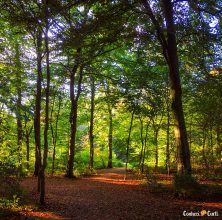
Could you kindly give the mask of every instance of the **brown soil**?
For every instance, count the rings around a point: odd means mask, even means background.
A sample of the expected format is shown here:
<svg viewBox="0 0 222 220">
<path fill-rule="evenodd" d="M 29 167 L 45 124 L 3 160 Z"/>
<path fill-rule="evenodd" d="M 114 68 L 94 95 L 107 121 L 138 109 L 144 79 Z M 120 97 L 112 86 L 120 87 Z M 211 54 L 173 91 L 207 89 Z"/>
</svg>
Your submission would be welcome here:
<svg viewBox="0 0 222 220">
<path fill-rule="evenodd" d="M 205 210 L 218 211 L 222 216 L 222 204 L 218 202 L 203 202 L 184 200 L 175 198 L 172 193 L 155 190 L 150 190 L 150 188 L 140 180 L 137 180 L 133 174 L 129 174 L 128 178 L 124 182 L 124 169 L 106 169 L 98 171 L 98 174 L 88 177 L 76 179 L 68 179 L 61 176 L 53 177 L 47 177 L 46 182 L 46 200 L 47 204 L 46 207 L 35 210 L 25 210 L 19 213 L 20 216 L 12 219 L 49 219 L 98 220 L 106 220 L 130 219 L 134 220 L 139 219 L 185 219 L 183 216 L 183 211 L 198 211 Z M 37 203 L 39 195 L 36 192 L 37 179 L 33 177 L 29 177 L 22 182 L 22 186 L 27 190 L 28 203 Z M 212 219 L 220 219 L 220 217 Z"/>
</svg>

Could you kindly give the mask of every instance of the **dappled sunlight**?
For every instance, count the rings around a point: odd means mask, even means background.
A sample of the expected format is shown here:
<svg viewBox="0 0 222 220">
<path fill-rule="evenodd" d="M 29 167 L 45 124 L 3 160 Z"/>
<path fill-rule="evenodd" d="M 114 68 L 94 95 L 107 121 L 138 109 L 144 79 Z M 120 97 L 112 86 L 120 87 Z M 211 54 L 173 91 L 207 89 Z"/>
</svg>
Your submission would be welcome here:
<svg viewBox="0 0 222 220">
<path fill-rule="evenodd" d="M 29 210 L 31 211 L 23 211 L 19 212 L 20 215 L 26 217 L 38 218 L 43 219 L 63 219 L 62 216 L 60 216 L 57 214 L 51 212 L 47 212 L 33 211 Z"/>
<path fill-rule="evenodd" d="M 191 207 L 195 207 L 197 208 L 199 207 L 207 209 L 207 208 L 209 209 L 216 210 L 214 211 L 222 210 L 222 204 L 221 202 L 215 203 L 217 202 L 206 202 L 196 201 L 192 201 L 186 200 L 188 201 L 181 200 L 177 203 L 180 204 L 182 206 L 186 205 Z"/>
<path fill-rule="evenodd" d="M 114 178 L 116 179 L 107 177 L 99 176 L 97 177 L 85 178 L 83 179 L 97 182 L 109 183 L 111 184 L 122 185 L 139 185 L 143 182 L 140 180 L 124 180 L 124 177 L 117 179 L 118 178 Z"/>
<path fill-rule="evenodd" d="M 173 195 L 172 186 L 172 182 L 173 176 L 165 174 L 153 173 L 157 180 L 167 191 L 163 191 L 156 188 L 150 188 L 144 184 L 146 180 L 138 180 L 143 176 L 137 176 L 132 172 L 128 172 L 126 180 L 124 180 L 125 173 L 125 169 L 121 168 L 116 169 L 109 169 L 97 170 L 95 175 L 74 179 L 70 179 L 59 176 L 54 177 L 48 176 L 46 180 L 47 188 L 47 200 L 50 204 L 43 210 L 26 210 L 21 213 L 22 217 L 30 219 L 75 219 L 76 215 L 80 216 L 84 219 L 94 219 L 93 216 L 101 216 L 97 219 L 110 219 L 111 216 L 116 216 L 120 220 L 124 209 L 127 217 L 131 216 L 135 217 L 140 215 L 145 216 L 144 219 L 149 219 L 149 216 L 155 215 L 154 212 L 164 216 L 181 216 L 184 210 L 190 211 L 195 210 L 199 211 L 203 210 L 218 211 L 222 210 L 222 206 L 221 203 L 215 201 L 194 201 L 190 199 L 177 198 Z M 33 205 L 34 204 L 34 200 L 37 201 L 38 197 L 35 192 L 35 188 L 36 178 L 32 177 L 33 178 L 26 178 L 23 183 L 29 191 Z M 86 208 L 88 212 L 83 212 Z"/>
<path fill-rule="evenodd" d="M 202 205 L 206 208 L 210 208 L 215 209 L 213 208 L 218 209 L 222 209 L 222 203 L 214 203 L 210 202 L 206 202 L 204 203 L 200 203 L 198 204 L 197 202 L 197 205 Z"/>
</svg>

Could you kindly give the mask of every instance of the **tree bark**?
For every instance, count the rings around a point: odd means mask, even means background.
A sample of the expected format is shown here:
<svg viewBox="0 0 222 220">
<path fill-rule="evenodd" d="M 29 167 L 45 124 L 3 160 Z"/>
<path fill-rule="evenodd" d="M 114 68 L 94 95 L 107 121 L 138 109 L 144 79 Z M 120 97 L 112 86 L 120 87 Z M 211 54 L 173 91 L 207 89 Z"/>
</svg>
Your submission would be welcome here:
<svg viewBox="0 0 222 220">
<path fill-rule="evenodd" d="M 49 20 L 48 22 L 49 17 L 48 0 L 45 0 L 44 4 L 45 4 L 45 42 L 46 62 L 46 79 L 45 98 L 45 117 L 44 136 L 44 142 L 43 161 L 42 166 L 41 166 L 39 174 L 40 182 L 40 203 L 41 205 L 45 205 L 45 170 L 47 166 L 48 150 L 48 139 L 49 119 L 49 105 L 50 85 L 50 63 L 49 58 L 50 54 L 49 49 L 49 40 L 48 36 L 49 26 Z"/>
<path fill-rule="evenodd" d="M 16 71 L 16 81 L 17 93 L 16 112 L 17 130 L 17 138 L 18 156 L 18 165 L 19 173 L 23 172 L 22 171 L 22 142 L 23 136 L 22 117 L 22 101 L 21 76 L 21 67 L 22 69 L 20 58 L 20 51 L 19 44 L 20 43 L 16 42 L 15 49 L 16 50 L 15 53 Z"/>
<path fill-rule="evenodd" d="M 207 139 L 205 128 L 203 132 L 203 136 L 202 151 L 202 157 L 207 173 L 209 170 L 209 166 L 208 161 L 206 155 L 205 149 L 206 143 L 206 137 Z"/>
<path fill-rule="evenodd" d="M 144 149 L 144 145 L 143 130 L 143 121 L 141 117 L 139 118 L 140 120 L 140 133 L 141 147 L 140 155 L 139 160 L 139 166 L 141 172 L 141 166 L 143 158 Z"/>
<path fill-rule="evenodd" d="M 158 141 L 158 137 L 159 129 L 157 128 L 158 129 L 154 129 L 154 138 L 155 152 L 155 169 L 159 168 L 158 167 L 159 159 L 159 152 Z"/>
<path fill-rule="evenodd" d="M 78 102 L 79 96 L 80 98 L 81 89 L 83 74 L 83 66 L 81 65 L 79 69 L 79 76 L 77 92 L 76 97 L 74 91 L 76 74 L 79 66 L 79 58 L 81 50 L 80 48 L 78 49 L 77 50 L 77 58 L 76 63 L 73 68 L 70 75 L 70 99 L 71 103 L 70 120 L 70 131 L 69 150 L 69 154 L 68 159 L 67 168 L 65 176 L 69 178 L 71 178 L 75 177 L 73 171 L 74 173 L 74 164 L 75 150 L 75 146 L 77 126 L 77 118 Z"/>
<path fill-rule="evenodd" d="M 39 171 L 41 166 L 41 127 L 40 120 L 41 114 L 40 116 L 41 106 L 41 100 L 42 96 L 41 91 L 42 84 L 41 86 L 42 80 L 42 31 L 38 28 L 36 36 L 36 44 L 37 64 L 37 77 L 36 88 L 35 107 L 34 124 L 35 144 L 35 166 L 34 175 L 37 176 L 39 175 Z M 38 191 L 40 191 L 40 186 L 38 182 Z"/>
<path fill-rule="evenodd" d="M 217 125 L 216 132 L 217 138 L 216 136 L 217 144 L 217 152 L 216 150 L 217 154 L 217 158 L 220 166 L 222 169 L 222 147 L 221 132 L 221 126 L 219 122 Z"/>
<path fill-rule="evenodd" d="M 113 121 L 112 116 L 113 118 L 112 113 L 112 109 L 110 103 L 108 103 L 108 107 L 109 119 L 109 127 L 108 142 L 108 152 L 109 150 L 108 159 L 108 163 L 107 168 L 112 168 L 112 147 L 113 131 L 113 124 L 112 119 Z"/>
<path fill-rule="evenodd" d="M 128 179 L 127 178 L 127 173 L 129 158 L 129 152 L 130 140 L 132 128 L 134 117 L 134 113 L 135 113 L 133 110 L 131 118 L 130 125 L 128 133 L 127 143 L 126 148 L 126 156 L 125 171 L 124 180 Z"/>
<path fill-rule="evenodd" d="M 145 132 L 145 137 L 143 142 L 144 142 L 143 152 L 142 159 L 140 167 L 141 174 L 142 173 L 144 172 L 144 165 L 146 154 L 147 143 L 148 135 L 148 130 L 150 122 L 147 122 Z"/>
<path fill-rule="evenodd" d="M 178 151 L 178 162 L 177 171 L 180 173 L 184 173 L 191 174 L 190 152 L 189 147 L 186 128 L 185 123 L 182 102 L 182 92 L 180 78 L 179 66 L 177 50 L 176 36 L 175 31 L 173 5 L 171 0 L 162 0 L 165 17 L 167 32 L 167 61 L 169 68 L 169 78 L 171 99 L 172 105 L 172 111 L 174 116 L 175 124 L 174 132 L 175 132 L 176 143 Z"/>
<path fill-rule="evenodd" d="M 52 122 L 53 107 L 52 106 L 51 113 L 51 131 L 53 147 L 52 164 L 52 170 L 51 172 L 53 176 L 55 169 L 55 162 L 56 152 L 56 148 L 58 132 L 58 124 L 60 113 L 61 106 L 62 100 L 62 99 L 63 98 L 59 97 L 58 109 L 56 114 L 55 125 L 55 130 L 54 130 Z M 55 98 L 56 94 L 55 94 L 54 99 L 55 101 Z M 54 107 L 54 103 L 53 101 L 53 105 Z"/>
<path fill-rule="evenodd" d="M 26 154 L 27 168 L 29 171 L 30 154 L 30 137 L 33 127 L 32 125 L 31 128 L 28 128 L 27 123 L 28 122 L 26 118 L 25 120 L 25 128 L 24 126 L 25 131 L 25 135 L 26 149 Z"/>
<path fill-rule="evenodd" d="M 107 168 L 112 168 L 112 150 L 113 128 L 113 123 L 112 106 L 113 104 L 108 100 L 107 104 L 108 110 L 108 121 L 109 125 L 108 138 L 108 161 Z M 106 91 L 106 96 L 108 99 L 111 95 L 110 86 L 109 88 L 109 83 L 108 81 L 104 83 L 105 93 Z"/>
<path fill-rule="evenodd" d="M 169 106 L 168 108 L 169 104 L 166 105 L 168 105 L 167 108 L 167 124 L 166 139 L 167 139 L 166 144 L 166 169 L 169 176 L 170 173 L 170 117 Z"/>
<path fill-rule="evenodd" d="M 189 147 L 186 128 L 185 123 L 182 102 L 182 94 L 180 78 L 179 66 L 177 50 L 176 36 L 175 29 L 174 20 L 173 3 L 169 0 L 161 0 L 162 3 L 166 25 L 167 34 L 165 38 L 164 31 L 158 21 L 154 14 L 150 5 L 147 0 L 141 0 L 146 10 L 146 14 L 148 15 L 152 22 L 156 30 L 157 37 L 161 45 L 163 54 L 169 68 L 169 79 L 171 99 L 171 106 L 174 118 L 174 131 L 176 140 L 176 144 L 178 152 L 178 164 L 177 169 L 178 173 L 184 173 L 191 174 L 190 152 Z"/>
<path fill-rule="evenodd" d="M 94 99 L 95 101 L 95 87 L 94 76 L 91 76 L 91 101 L 90 118 L 90 123 L 89 134 L 90 150 L 90 154 L 89 169 L 93 169 L 94 163 L 94 137 L 93 133 L 94 127 L 94 115 L 95 103 Z"/>
</svg>

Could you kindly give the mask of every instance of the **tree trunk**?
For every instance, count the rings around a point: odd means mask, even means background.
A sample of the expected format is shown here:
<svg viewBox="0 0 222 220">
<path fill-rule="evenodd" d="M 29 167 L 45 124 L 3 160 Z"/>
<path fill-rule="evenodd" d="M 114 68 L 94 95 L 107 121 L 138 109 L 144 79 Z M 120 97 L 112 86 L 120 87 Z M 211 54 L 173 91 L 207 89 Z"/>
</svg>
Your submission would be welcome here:
<svg viewBox="0 0 222 220">
<path fill-rule="evenodd" d="M 217 152 L 216 150 L 217 154 L 217 158 L 220 166 L 222 169 L 222 148 L 221 133 L 221 126 L 219 122 L 217 125 L 216 132 L 217 138 L 216 136 L 217 142 Z"/>
<path fill-rule="evenodd" d="M 152 22 L 156 30 L 157 36 L 161 46 L 164 57 L 165 58 L 169 68 L 169 78 L 170 90 L 172 106 L 172 110 L 175 122 L 174 129 L 178 154 L 178 162 L 177 171 L 180 173 L 184 172 L 188 174 L 191 174 L 190 151 L 189 148 L 183 110 L 182 103 L 182 94 L 180 78 L 179 65 L 177 52 L 177 48 L 175 28 L 173 16 L 174 15 L 173 8 L 173 3 L 169 0 L 162 0 L 163 9 L 165 18 L 167 34 L 165 35 L 164 31 L 158 21 L 153 12 L 149 2 L 146 0 L 141 0 L 146 10 L 146 14 L 148 15 Z"/>
<path fill-rule="evenodd" d="M 55 130 L 54 130 L 52 122 L 53 107 L 52 106 L 51 115 L 51 132 L 52 138 L 53 148 L 52 165 L 52 170 L 51 172 L 53 176 L 55 168 L 55 164 L 56 148 L 57 141 L 58 129 L 58 124 L 60 113 L 61 106 L 62 100 L 60 96 L 59 98 L 58 109 L 56 114 L 55 125 Z M 54 99 L 55 101 L 55 96 Z M 55 95 L 56 97 L 56 94 Z M 54 104 L 53 105 L 54 107 Z"/>
<path fill-rule="evenodd" d="M 22 100 L 21 81 L 21 68 L 20 54 L 20 50 L 18 42 L 16 42 L 15 49 L 16 49 L 15 53 L 16 71 L 16 80 L 17 96 L 16 111 L 17 129 L 17 138 L 18 156 L 18 164 L 19 174 L 21 174 L 22 170 L 22 141 L 23 135 L 22 120 L 22 116 L 21 112 L 22 108 Z"/>
<path fill-rule="evenodd" d="M 30 154 L 30 147 L 29 134 L 27 133 L 29 133 L 27 129 L 26 129 L 25 133 L 26 141 L 26 157 L 27 165 L 27 169 L 29 169 Z"/>
<path fill-rule="evenodd" d="M 159 152 L 158 141 L 158 137 L 159 129 L 157 128 L 158 129 L 154 129 L 154 138 L 155 152 L 155 168 L 157 171 L 159 160 Z"/>
<path fill-rule="evenodd" d="M 170 116 L 169 107 L 167 107 L 167 129 L 166 134 L 167 132 L 166 137 L 167 135 L 166 140 L 167 138 L 166 147 L 166 169 L 169 176 L 170 172 Z"/>
<path fill-rule="evenodd" d="M 27 121 L 25 118 L 25 128 L 24 126 L 25 132 L 25 137 L 26 149 L 26 153 L 27 169 L 29 170 L 30 153 L 30 137 L 33 127 L 33 126 L 29 129 L 27 126 Z"/>
<path fill-rule="evenodd" d="M 130 139 L 132 128 L 134 117 L 134 113 L 135 113 L 133 110 L 132 114 L 130 124 L 128 135 L 126 149 L 126 156 L 125 171 L 124 179 L 125 181 L 127 177 L 127 173 L 129 158 L 129 153 Z"/>
<path fill-rule="evenodd" d="M 205 167 L 205 168 L 208 173 L 209 169 L 209 165 L 207 160 L 205 151 L 206 141 L 206 132 L 204 129 L 203 133 L 203 137 L 202 150 L 202 157 Z"/>
<path fill-rule="evenodd" d="M 70 133 L 69 150 L 68 164 L 67 166 L 66 177 L 73 178 L 74 176 L 74 172 L 73 174 L 74 169 L 74 165 L 75 147 L 76 132 L 77 128 L 77 103 L 75 99 L 72 103 L 70 115 Z"/>
<path fill-rule="evenodd" d="M 180 79 L 179 66 L 177 51 L 177 47 L 175 29 L 173 14 L 174 14 L 173 9 L 173 5 L 171 0 L 162 0 L 165 17 L 167 32 L 167 48 L 165 48 L 167 57 L 166 57 L 169 68 L 169 80 L 171 92 L 172 111 L 174 116 L 175 124 L 175 129 L 174 127 L 176 141 L 176 145 L 178 150 L 178 164 L 177 169 L 179 173 L 184 172 L 188 174 L 192 174 L 191 173 L 190 152 L 189 147 L 186 128 L 185 123 L 182 102 L 182 92 Z"/>
<path fill-rule="evenodd" d="M 49 15 L 48 2 L 49 1 L 45 0 L 44 5 L 45 3 L 45 20 L 46 24 L 45 33 L 45 42 L 46 62 L 46 79 L 45 98 L 45 117 L 44 136 L 44 142 L 43 161 L 42 166 L 41 166 L 39 175 L 40 181 L 40 203 L 41 205 L 45 205 L 45 170 L 47 166 L 48 150 L 48 139 L 49 119 L 49 104 L 50 84 L 50 65 L 49 58 L 50 54 L 49 49 L 49 41 L 48 37 L 49 25 L 48 19 Z"/>
<path fill-rule="evenodd" d="M 215 170 L 215 163 L 214 152 L 214 148 L 213 144 L 214 146 L 213 141 L 213 125 L 211 125 L 210 130 L 210 144 L 209 145 L 211 154 L 210 161 L 212 166 L 212 170 Z"/>
<path fill-rule="evenodd" d="M 94 126 L 94 115 L 95 101 L 94 103 L 95 97 L 95 87 L 94 76 L 91 76 L 91 101 L 90 118 L 90 123 L 89 134 L 90 150 L 90 154 L 89 169 L 93 169 L 94 157 L 94 138 L 93 134 Z"/>
<path fill-rule="evenodd" d="M 162 113 L 160 120 L 158 124 L 158 115 L 153 116 L 151 120 L 152 120 L 153 125 L 154 137 L 153 136 L 155 151 L 155 169 L 159 168 L 158 167 L 159 159 L 159 153 L 158 138 L 159 131 L 161 127 L 163 116 L 163 115 Z"/>
<path fill-rule="evenodd" d="M 148 132 L 149 124 L 151 123 L 148 122 L 146 126 L 145 136 L 144 143 L 143 155 L 142 160 L 141 167 L 142 168 L 140 169 L 142 174 L 144 171 L 144 165 L 146 154 L 147 142 L 148 136 Z"/>
<path fill-rule="evenodd" d="M 37 35 L 36 43 L 37 63 L 37 77 L 36 88 L 35 107 L 34 124 L 35 144 L 35 168 L 34 175 L 37 176 L 38 176 L 41 165 L 41 127 L 40 120 L 41 114 L 40 116 L 41 106 L 41 93 L 42 73 L 42 31 L 39 29 L 38 28 Z M 39 179 L 38 182 L 38 191 L 40 191 Z"/>
<path fill-rule="evenodd" d="M 143 122 L 140 116 L 140 133 L 141 147 L 140 155 L 139 160 L 139 167 L 141 172 L 141 168 L 143 157 L 144 149 L 144 145 L 143 130 Z"/>
<path fill-rule="evenodd" d="M 112 168 L 112 145 L 113 133 L 113 129 L 112 114 L 112 109 L 110 103 L 108 103 L 108 107 L 109 119 L 109 127 L 108 142 L 108 152 L 109 150 L 108 159 L 108 163 L 107 168 Z"/>
<path fill-rule="evenodd" d="M 79 74 L 78 87 L 76 97 L 75 96 L 74 88 L 75 86 L 75 78 L 77 70 L 79 65 L 78 60 L 77 60 L 70 75 L 70 98 L 71 102 L 70 121 L 70 132 L 69 149 L 69 153 L 67 167 L 66 174 L 65 176 L 69 178 L 73 178 L 74 176 L 74 172 L 73 174 L 74 168 L 75 146 L 75 145 L 77 126 L 77 115 L 78 105 L 78 101 L 81 91 L 81 87 L 83 75 L 83 66 L 80 66 Z M 77 49 L 77 57 L 81 51 L 81 49 Z"/>
</svg>

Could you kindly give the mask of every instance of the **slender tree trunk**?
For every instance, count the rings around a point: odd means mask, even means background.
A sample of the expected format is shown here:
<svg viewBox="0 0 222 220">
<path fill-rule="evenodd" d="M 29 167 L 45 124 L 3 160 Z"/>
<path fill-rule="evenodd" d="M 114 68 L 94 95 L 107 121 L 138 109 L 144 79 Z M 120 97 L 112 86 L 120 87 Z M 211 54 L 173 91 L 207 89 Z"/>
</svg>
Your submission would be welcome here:
<svg viewBox="0 0 222 220">
<path fill-rule="evenodd" d="M 52 163 L 52 170 L 51 172 L 53 176 L 55 168 L 55 164 L 56 148 L 57 141 L 58 131 L 58 124 L 60 113 L 61 106 L 62 100 L 60 96 L 59 98 L 58 109 L 56 114 L 55 125 L 55 131 L 53 127 L 52 120 L 53 109 L 52 107 L 51 114 L 51 132 L 52 136 L 53 148 Z M 55 97 L 54 98 L 55 100 Z M 53 105 L 54 107 L 54 104 Z"/>
<path fill-rule="evenodd" d="M 168 175 L 170 174 L 170 98 L 169 81 L 169 77 L 167 74 L 166 87 L 166 103 L 167 117 L 167 121 L 166 138 L 166 164 L 165 164 Z"/>
<path fill-rule="evenodd" d="M 142 160 L 141 167 L 141 173 L 145 172 L 144 171 L 144 165 L 146 154 L 147 143 L 148 135 L 149 121 L 146 126 L 145 136 L 144 143 L 144 147 Z"/>
<path fill-rule="evenodd" d="M 50 63 L 49 58 L 50 54 L 49 49 L 49 42 L 48 35 L 49 27 L 48 16 L 49 18 L 48 0 L 45 0 L 44 5 L 45 3 L 45 20 L 46 24 L 45 33 L 45 42 L 46 62 L 46 80 L 45 99 L 45 118 L 44 137 L 44 142 L 43 161 L 42 166 L 41 166 L 39 174 L 40 182 L 40 203 L 41 205 L 45 205 L 45 170 L 47 166 L 48 150 L 48 139 L 49 119 L 49 105 L 50 85 Z"/>
<path fill-rule="evenodd" d="M 109 125 L 108 142 L 108 163 L 107 168 L 112 168 L 112 150 L 113 128 L 113 123 L 112 119 L 113 121 L 112 108 L 112 103 L 111 103 L 108 101 L 107 105 L 108 109 Z M 107 98 L 110 97 L 110 91 L 109 82 L 108 82 L 104 85 L 106 92 L 106 96 Z"/>
<path fill-rule="evenodd" d="M 30 155 L 30 147 L 29 134 L 27 133 L 29 133 L 27 129 L 26 129 L 25 133 L 26 141 L 26 154 L 27 168 L 29 171 L 29 167 Z"/>
<path fill-rule="evenodd" d="M 217 156 L 220 167 L 222 168 L 222 148 L 221 133 L 221 124 L 219 123 L 218 122 L 216 130 L 217 140 L 217 149 L 216 153 L 217 151 Z"/>
<path fill-rule="evenodd" d="M 204 129 L 203 133 L 203 137 L 202 152 L 202 156 L 205 167 L 207 172 L 209 171 L 209 166 L 206 156 L 205 148 L 206 144 L 206 137 L 207 139 L 206 135 L 206 131 Z"/>
<path fill-rule="evenodd" d="M 166 143 L 166 169 L 169 176 L 170 172 L 170 116 L 169 107 L 167 107 L 167 130 L 166 134 L 167 132 L 166 138 L 167 142 Z"/>
<path fill-rule="evenodd" d="M 158 129 L 154 129 L 154 138 L 155 152 L 155 169 L 159 168 L 158 167 L 159 159 L 159 152 L 158 141 L 158 137 L 159 129 L 157 128 Z"/>
<path fill-rule="evenodd" d="M 35 168 L 34 175 L 37 176 L 39 175 L 39 173 L 41 165 L 41 127 L 40 120 L 41 114 L 40 116 L 41 106 L 41 90 L 42 84 L 41 86 L 42 80 L 42 31 L 39 30 L 41 29 L 38 29 L 37 34 L 36 44 L 37 62 L 37 77 L 36 88 L 35 107 L 34 124 L 35 144 Z M 40 193 L 40 182 L 38 177 L 38 192 L 39 191 Z"/>
<path fill-rule="evenodd" d="M 30 154 L 30 137 L 33 127 L 33 126 L 29 129 L 27 126 L 27 120 L 25 120 L 25 128 L 24 126 L 25 131 L 25 135 L 26 149 L 26 153 L 27 169 L 29 170 Z"/>
<path fill-rule="evenodd" d="M 192 174 L 191 173 L 190 152 L 189 147 L 186 128 L 185 123 L 183 110 L 182 103 L 182 92 L 180 78 L 179 65 L 177 51 L 177 47 L 175 29 L 173 14 L 174 14 L 173 9 L 173 5 L 171 0 L 162 0 L 165 17 L 166 21 L 167 37 L 167 48 L 166 52 L 167 57 L 166 57 L 169 68 L 169 80 L 171 92 L 172 110 L 174 116 L 175 124 L 175 129 L 174 127 L 175 133 L 176 143 L 178 151 L 178 165 L 177 169 L 179 173 L 184 172 L 188 174 Z"/>
<path fill-rule="evenodd" d="M 139 166 L 141 172 L 142 161 L 143 161 L 144 146 L 143 130 L 143 122 L 140 116 L 140 133 L 141 147 L 140 155 L 139 160 Z"/>
<path fill-rule="evenodd" d="M 16 111 L 17 129 L 17 137 L 18 155 L 18 165 L 19 173 L 23 172 L 22 171 L 22 140 L 23 136 L 22 119 L 22 99 L 21 80 L 21 67 L 22 69 L 20 58 L 20 50 L 18 42 L 16 42 L 15 49 L 16 49 L 15 53 L 16 69 L 16 78 L 17 96 Z"/>
<path fill-rule="evenodd" d="M 75 76 L 79 66 L 78 61 L 79 60 L 77 60 L 70 75 L 70 98 L 71 102 L 70 121 L 70 132 L 69 151 L 68 161 L 66 173 L 65 177 L 72 178 L 74 177 L 74 172 L 73 174 L 74 168 L 75 146 L 77 126 L 77 120 L 78 100 L 81 92 L 81 88 L 83 75 L 83 66 L 80 66 L 79 74 L 78 87 L 76 97 L 75 96 L 74 88 L 75 86 Z M 82 49 L 77 49 L 77 57 L 81 50 Z"/>
<path fill-rule="evenodd" d="M 213 126 L 211 123 L 210 132 L 210 143 L 209 147 L 210 145 L 211 156 L 210 160 L 212 165 L 212 170 L 215 170 L 215 161 L 214 154 L 213 139 Z"/>
<path fill-rule="evenodd" d="M 72 103 L 70 115 L 70 133 L 69 150 L 68 164 L 67 166 L 66 177 L 73 178 L 74 176 L 73 172 L 74 170 L 74 165 L 75 147 L 75 142 L 77 126 L 77 103 L 75 99 Z"/>
<path fill-rule="evenodd" d="M 108 142 L 108 152 L 109 150 L 108 159 L 108 163 L 107 168 L 112 168 L 112 145 L 113 133 L 113 129 L 112 114 L 112 109 L 110 103 L 108 103 L 108 107 L 109 119 L 109 127 Z"/>
<path fill-rule="evenodd" d="M 125 171 L 124 179 L 125 181 L 127 177 L 127 173 L 129 158 L 129 154 L 130 140 L 132 128 L 134 117 L 134 113 L 135 113 L 133 110 L 132 114 L 130 124 L 128 135 L 126 149 L 126 156 Z"/>
<path fill-rule="evenodd" d="M 94 137 L 93 133 L 94 127 L 94 116 L 95 100 L 94 102 L 95 98 L 95 86 L 94 77 L 92 74 L 91 79 L 91 101 L 90 118 L 90 123 L 89 134 L 90 150 L 90 154 L 89 169 L 93 169 L 94 161 Z"/>
<path fill-rule="evenodd" d="M 158 167 L 159 159 L 159 153 L 158 138 L 159 131 L 161 127 L 163 117 L 163 113 L 159 122 L 158 124 L 158 115 L 156 115 L 156 116 L 152 118 L 153 128 L 154 134 L 154 138 L 155 154 L 155 169 L 159 168 Z"/>
</svg>

